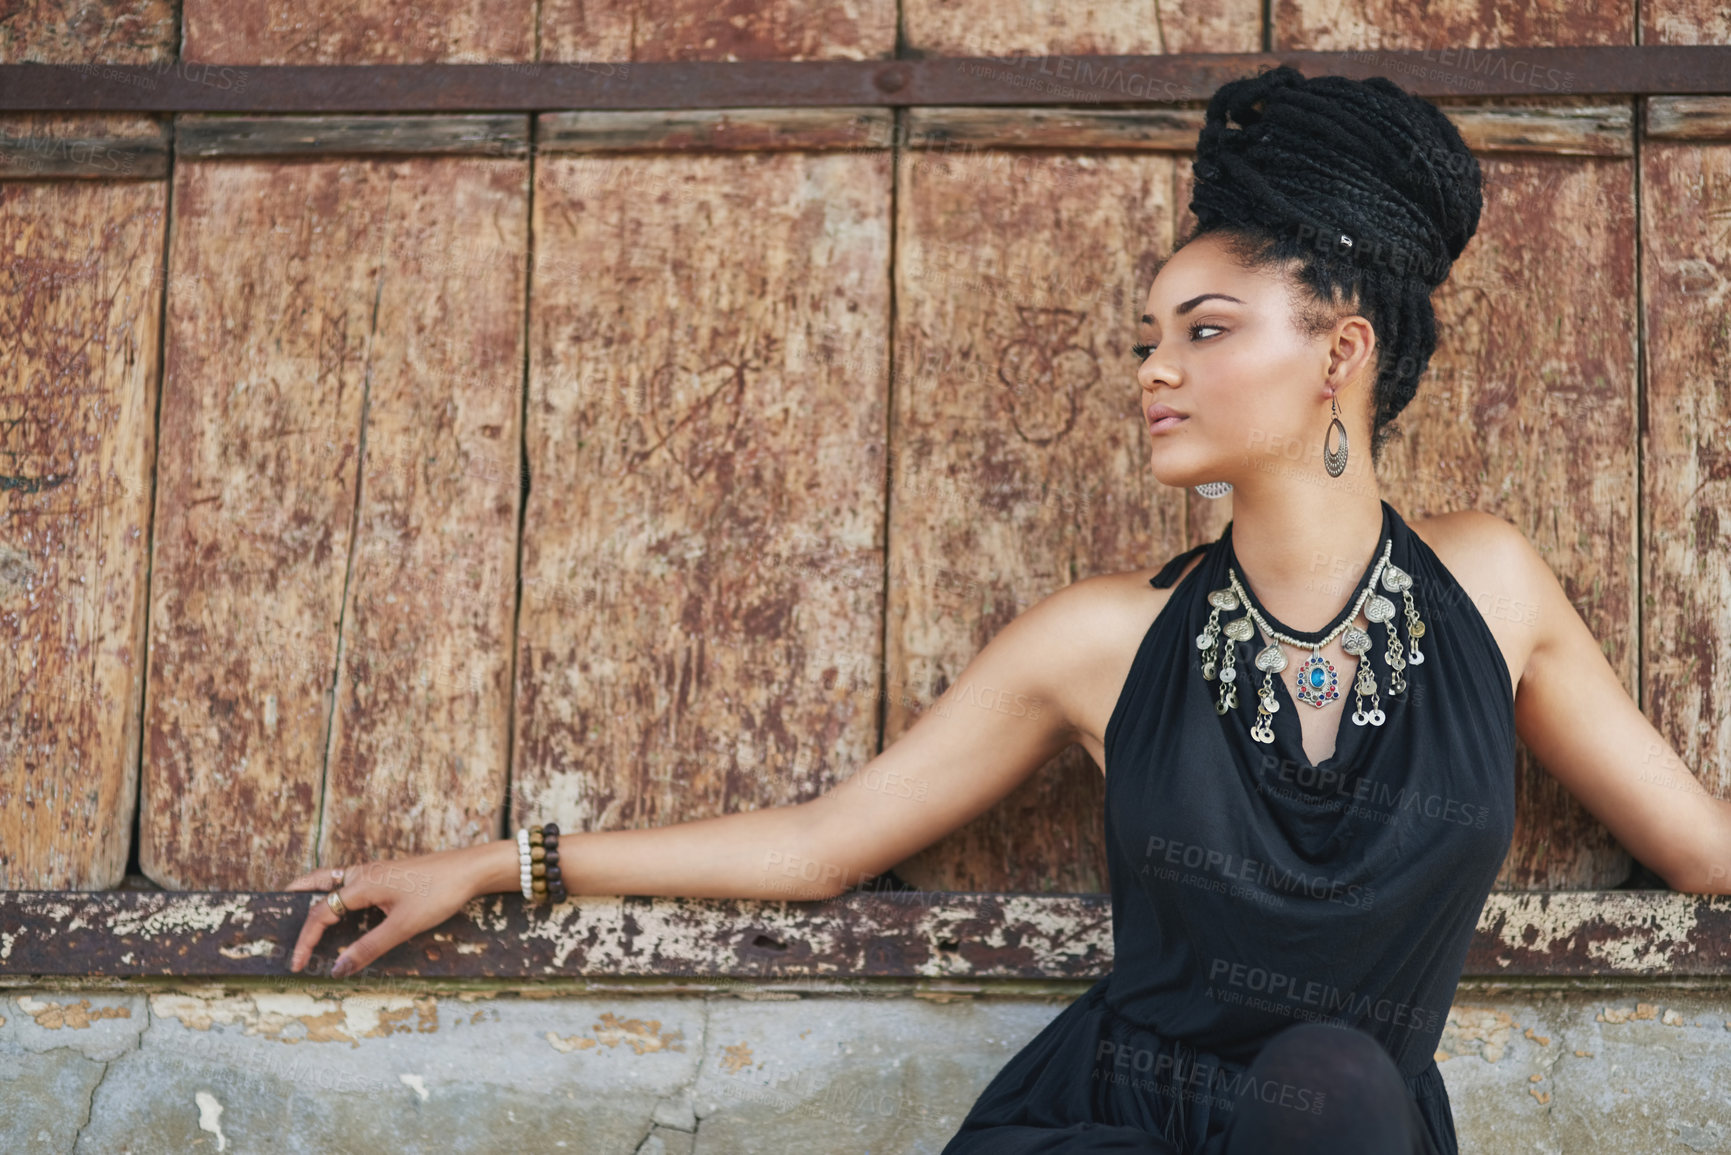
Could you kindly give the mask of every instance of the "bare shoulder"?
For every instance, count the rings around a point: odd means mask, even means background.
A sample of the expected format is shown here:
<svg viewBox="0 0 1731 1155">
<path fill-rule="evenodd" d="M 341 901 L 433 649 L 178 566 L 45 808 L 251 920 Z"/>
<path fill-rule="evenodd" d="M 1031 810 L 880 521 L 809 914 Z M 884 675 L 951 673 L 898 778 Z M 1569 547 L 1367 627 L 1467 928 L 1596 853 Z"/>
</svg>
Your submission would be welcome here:
<svg viewBox="0 0 1731 1155">
<path fill-rule="evenodd" d="M 1053 597 L 1065 599 L 1065 630 L 1073 646 L 1060 704 L 1075 726 L 1076 740 L 1105 772 L 1104 734 L 1142 642 L 1179 583 L 1203 558 L 1199 555 L 1191 560 L 1169 588 L 1154 588 L 1149 582 L 1159 571 L 1158 567 L 1104 574 L 1080 580 Z"/>
<path fill-rule="evenodd" d="M 1479 510 L 1462 510 L 1408 521 L 1409 527 L 1430 547 L 1467 595 L 1497 641 L 1509 671 L 1512 691 L 1517 687 L 1535 644 L 1548 566 L 1518 526 L 1497 515 Z"/>
</svg>

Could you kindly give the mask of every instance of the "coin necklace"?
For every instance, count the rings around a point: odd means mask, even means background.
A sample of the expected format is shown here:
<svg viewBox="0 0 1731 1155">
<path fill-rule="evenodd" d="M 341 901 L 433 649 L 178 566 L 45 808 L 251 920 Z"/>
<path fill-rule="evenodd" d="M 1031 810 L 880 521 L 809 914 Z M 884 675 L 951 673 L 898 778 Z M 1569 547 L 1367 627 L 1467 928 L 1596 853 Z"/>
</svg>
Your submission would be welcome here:
<svg viewBox="0 0 1731 1155">
<path fill-rule="evenodd" d="M 1215 710 L 1222 715 L 1237 705 L 1235 643 L 1251 639 L 1257 626 L 1272 640 L 1255 656 L 1254 665 L 1266 675 L 1258 692 L 1258 716 L 1250 731 L 1254 740 L 1273 743 L 1272 716 L 1279 708 L 1271 679 L 1289 665 L 1280 643 L 1312 651 L 1295 673 L 1295 699 L 1319 708 L 1339 698 L 1338 676 L 1332 663 L 1322 657 L 1319 650 L 1344 633 L 1342 649 L 1356 658 L 1370 651 L 1372 636 L 1354 624 L 1361 609 L 1370 623 L 1384 623 L 1387 635 L 1386 656 L 1391 672 L 1388 691 L 1392 697 L 1405 691 L 1404 667 L 1425 661 L 1418 642 L 1426 632 L 1411 595 L 1412 576 L 1389 561 L 1393 538 L 1389 538 L 1349 613 L 1324 636 L 1314 642 L 1297 639 L 1277 630 L 1257 611 L 1232 568 L 1228 567 L 1229 586 L 1210 592 L 1206 598 L 1213 608 L 1203 630 L 1194 640 L 1202 655 L 1203 678 L 1214 682 L 1217 671 L 1221 689 Z M 1375 672 L 1368 663 L 1359 662 L 1355 679 L 1356 708 L 1352 716 L 1355 725 L 1382 725 L 1386 719 Z M 1408 638 L 1404 645 L 1395 623 L 1396 605 L 1375 590 L 1379 579 L 1386 591 L 1403 595 Z M 1242 607 L 1247 615 L 1220 624 L 1220 613 Z"/>
</svg>

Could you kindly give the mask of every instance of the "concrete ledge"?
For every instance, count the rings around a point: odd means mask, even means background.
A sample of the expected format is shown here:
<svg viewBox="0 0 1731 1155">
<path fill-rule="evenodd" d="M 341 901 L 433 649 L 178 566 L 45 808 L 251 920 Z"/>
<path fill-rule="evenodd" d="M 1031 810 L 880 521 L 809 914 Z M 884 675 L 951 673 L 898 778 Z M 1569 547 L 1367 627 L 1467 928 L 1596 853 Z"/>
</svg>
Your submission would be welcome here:
<svg viewBox="0 0 1731 1155">
<path fill-rule="evenodd" d="M 1112 969 L 1111 902 L 1105 894 L 1053 895 L 903 891 L 854 893 L 813 902 L 582 896 L 553 907 L 527 906 L 518 895 L 493 895 L 473 901 L 440 927 L 402 944 L 367 969 L 376 976 L 523 978 L 626 976 L 785 978 L 1096 979 Z M 0 975 L 288 976 L 285 963 L 314 895 L 289 893 L 126 891 L 90 892 L 0 892 Z M 1470 976 L 1620 976 L 1731 975 L 1731 897 L 1646 889 L 1609 891 L 1492 893 L 1485 904 L 1463 973 Z M 327 932 L 307 973 L 322 973 L 340 950 L 383 919 L 379 910 L 367 909 Z"/>
<path fill-rule="evenodd" d="M 261 979 L 214 983 L 157 977 L 40 984 L 0 983 L 0 1149 L 95 1153 L 197 1151 L 318 1153 L 564 1151 L 589 1155 L 746 1155 L 769 1151 L 857 1155 L 937 1155 L 987 1082 L 1086 985 L 979 982 L 1002 998 L 928 997 L 891 979 L 872 983 L 887 999 L 843 993 L 810 997 L 737 983 L 729 996 L 674 993 L 666 979 L 613 980 L 621 991 L 576 993 L 576 979 L 537 983 L 395 981 L 297 984 Z M 1598 1155 L 1724 1151 L 1731 1136 L 1731 981 L 1574 979 L 1461 984 L 1435 1055 L 1451 1096 L 1462 1153 L 1591 1151 Z"/>
</svg>

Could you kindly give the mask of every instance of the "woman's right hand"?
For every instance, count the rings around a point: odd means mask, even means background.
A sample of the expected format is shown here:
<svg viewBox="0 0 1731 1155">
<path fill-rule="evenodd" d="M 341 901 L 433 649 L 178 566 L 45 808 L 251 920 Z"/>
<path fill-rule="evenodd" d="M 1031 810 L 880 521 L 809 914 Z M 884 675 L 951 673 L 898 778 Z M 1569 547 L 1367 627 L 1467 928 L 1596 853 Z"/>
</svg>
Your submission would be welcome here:
<svg viewBox="0 0 1731 1155">
<path fill-rule="evenodd" d="M 403 859 L 371 861 L 341 868 L 340 884 L 336 875 L 339 868 L 321 867 L 292 881 L 285 889 L 324 892 L 336 890 L 350 915 L 369 906 L 385 910 L 386 919 L 340 953 L 330 973 L 337 978 L 355 973 L 405 940 L 445 922 L 478 893 L 480 847 L 465 847 Z M 291 973 L 303 970 L 326 929 L 342 920 L 322 893 L 312 902 L 290 960 Z"/>
</svg>

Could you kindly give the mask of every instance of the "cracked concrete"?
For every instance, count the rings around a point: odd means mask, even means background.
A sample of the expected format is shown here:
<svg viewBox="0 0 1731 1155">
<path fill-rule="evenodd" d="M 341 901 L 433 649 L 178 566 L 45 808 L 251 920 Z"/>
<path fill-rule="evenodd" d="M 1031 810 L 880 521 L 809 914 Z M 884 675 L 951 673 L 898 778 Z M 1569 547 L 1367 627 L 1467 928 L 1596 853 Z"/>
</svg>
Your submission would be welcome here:
<svg viewBox="0 0 1731 1155">
<path fill-rule="evenodd" d="M 849 993 L 768 1000 L 709 994 L 555 994 L 515 989 L 439 991 L 359 984 L 331 989 L 160 983 L 147 990 L 13 988 L 0 1003 L 0 1149 L 100 1155 L 394 1152 L 514 1152 L 528 1147 L 593 1155 L 739 1155 L 796 1150 L 841 1155 L 936 1155 L 987 1081 L 1073 997 L 860 997 Z M 1538 983 L 1461 989 L 1437 1050 L 1464 1152 L 1594 1153 L 1731 1152 L 1731 993 L 1721 988 L 1612 985 L 1594 989 Z"/>
</svg>

